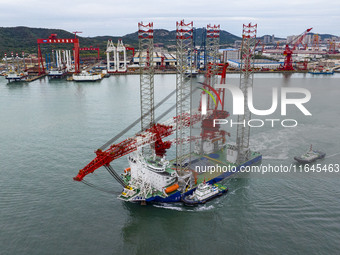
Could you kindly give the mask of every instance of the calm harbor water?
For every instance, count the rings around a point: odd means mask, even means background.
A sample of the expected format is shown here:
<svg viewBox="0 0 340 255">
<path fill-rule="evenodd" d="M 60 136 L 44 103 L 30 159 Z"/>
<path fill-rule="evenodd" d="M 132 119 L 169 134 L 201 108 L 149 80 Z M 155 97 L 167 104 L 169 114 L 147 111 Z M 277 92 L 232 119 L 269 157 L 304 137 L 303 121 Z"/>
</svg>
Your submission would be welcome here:
<svg viewBox="0 0 340 255">
<path fill-rule="evenodd" d="M 63 81 L 38 80 L 31 83 L 7 84 L 4 77 L 0 78 L 0 254 L 215 254 L 338 254 L 340 245 L 340 173 L 306 173 L 261 175 L 252 173 L 237 175 L 223 182 L 230 188 L 227 195 L 196 208 L 187 208 L 180 205 L 158 205 L 142 206 L 124 203 L 115 198 L 122 189 L 103 168 L 87 177 L 88 181 L 101 187 L 104 192 L 73 181 L 73 176 L 96 155 L 92 152 L 139 117 L 139 76 L 114 76 L 96 83 L 78 83 Z M 272 128 L 268 126 L 252 129 L 251 147 L 263 153 L 263 165 L 291 165 L 294 156 L 303 153 L 311 144 L 327 153 L 326 158 L 318 162 L 323 165 L 340 164 L 340 75 L 326 76 L 314 76 L 307 74 L 297 74 L 286 76 L 279 74 L 256 74 L 254 84 L 257 108 L 270 108 L 271 87 L 304 87 L 312 93 L 312 99 L 305 105 L 313 116 L 307 117 L 293 107 L 288 108 L 288 116 L 280 116 L 279 108 L 271 118 L 298 120 L 297 128 L 284 128 L 279 125 Z M 155 94 L 156 102 L 171 92 L 175 87 L 175 75 L 156 75 L 155 80 Z M 112 164 L 120 172 L 128 165 L 125 157 Z M 238 74 L 229 75 L 228 82 L 238 85 Z M 174 103 L 174 98 L 157 110 L 156 115 Z M 130 136 L 139 131 L 137 126 L 124 136 Z M 198 77 L 197 81 L 202 81 L 204 77 Z M 228 99 L 228 108 L 232 102 Z M 230 130 L 234 138 L 234 130 Z"/>
</svg>

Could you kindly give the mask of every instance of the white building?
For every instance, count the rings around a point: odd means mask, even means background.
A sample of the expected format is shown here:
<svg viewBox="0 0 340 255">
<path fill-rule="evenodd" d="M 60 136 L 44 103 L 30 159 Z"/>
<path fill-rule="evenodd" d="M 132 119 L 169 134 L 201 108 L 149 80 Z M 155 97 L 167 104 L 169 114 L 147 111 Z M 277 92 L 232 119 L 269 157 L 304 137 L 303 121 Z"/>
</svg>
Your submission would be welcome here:
<svg viewBox="0 0 340 255">
<path fill-rule="evenodd" d="M 160 66 L 162 63 L 162 58 L 164 62 L 165 67 L 166 66 L 175 66 L 176 62 L 176 57 L 175 53 L 169 53 L 157 52 L 153 52 L 153 60 L 154 66 Z M 140 52 L 136 52 L 133 58 L 133 62 L 135 65 L 139 65 L 140 56 Z M 143 52 L 142 58 L 144 59 L 147 57 L 145 52 Z"/>
<path fill-rule="evenodd" d="M 227 60 L 232 59 L 239 59 L 240 57 L 240 50 L 238 49 L 232 48 L 229 48 L 225 49 L 219 49 L 220 53 L 222 53 L 222 57 L 221 62 L 226 64 Z"/>
<path fill-rule="evenodd" d="M 256 69 L 267 68 L 271 69 L 275 69 L 279 67 L 281 63 L 279 62 L 266 59 L 255 59 L 254 62 L 254 66 Z M 241 65 L 241 60 L 239 59 L 228 59 L 227 62 L 227 64 L 228 62 L 230 67 L 235 67 L 233 68 L 239 69 Z"/>
</svg>

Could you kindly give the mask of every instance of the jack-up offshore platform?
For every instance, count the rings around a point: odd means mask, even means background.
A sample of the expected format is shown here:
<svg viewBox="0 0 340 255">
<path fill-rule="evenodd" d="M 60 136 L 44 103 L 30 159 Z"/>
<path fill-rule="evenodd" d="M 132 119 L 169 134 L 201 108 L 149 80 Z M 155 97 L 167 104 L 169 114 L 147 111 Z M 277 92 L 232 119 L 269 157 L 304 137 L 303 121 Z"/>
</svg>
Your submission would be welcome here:
<svg viewBox="0 0 340 255">
<path fill-rule="evenodd" d="M 193 63 L 193 21 L 186 24 L 183 20 L 176 23 L 176 54 L 177 60 L 176 89 L 157 104 L 154 104 L 153 24 L 138 23 L 138 27 L 140 66 L 140 87 L 141 117 L 97 150 L 95 158 L 88 164 L 74 177 L 74 181 L 84 181 L 84 177 L 102 166 L 123 186 L 123 191 L 118 197 L 125 201 L 145 203 L 150 202 L 178 202 L 185 196 L 191 194 L 199 184 L 205 181 L 212 184 L 218 182 L 240 170 L 241 166 L 251 165 L 263 159 L 261 154 L 250 150 L 249 146 L 250 126 L 238 125 L 236 143 L 232 144 L 227 142 L 228 132 L 220 129 L 220 125 L 214 125 L 214 119 L 226 119 L 230 114 L 224 109 L 225 95 L 225 88 L 214 89 L 216 83 L 225 84 L 227 64 L 218 64 L 218 53 L 220 29 L 219 25 L 208 25 L 206 30 L 208 67 L 205 76 L 205 80 L 201 87 L 200 102 L 197 110 L 192 108 L 192 96 L 199 88 L 193 89 L 191 75 Z M 253 55 L 256 37 L 257 25 L 243 25 L 241 56 L 242 62 L 240 80 L 240 88 L 244 94 L 244 101 L 247 102 L 247 89 L 253 86 Z M 128 154 L 129 167 L 120 175 L 113 169 L 111 162 Z M 176 93 L 176 104 L 155 119 L 154 113 L 156 109 Z M 115 142 L 140 121 L 142 130 L 134 136 L 115 144 Z M 166 152 L 172 145 L 176 145 L 176 158 L 168 161 L 165 156 Z M 244 115 L 239 115 L 238 121 L 248 121 L 252 116 L 246 104 Z M 174 109 L 176 107 L 176 116 L 162 123 L 157 122 Z M 204 171 L 211 166 L 218 166 L 222 169 L 227 167 L 229 171 L 217 172 Z M 200 134 L 195 136 L 192 131 L 195 125 L 200 127 Z M 166 141 L 163 140 L 171 135 L 175 135 L 174 139 Z"/>
</svg>

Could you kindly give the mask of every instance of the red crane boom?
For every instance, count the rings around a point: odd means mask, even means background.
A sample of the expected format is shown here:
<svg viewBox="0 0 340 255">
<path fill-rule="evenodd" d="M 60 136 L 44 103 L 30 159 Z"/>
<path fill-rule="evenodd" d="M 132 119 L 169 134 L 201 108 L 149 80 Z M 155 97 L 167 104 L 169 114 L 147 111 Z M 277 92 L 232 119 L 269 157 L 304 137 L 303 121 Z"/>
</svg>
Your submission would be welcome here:
<svg viewBox="0 0 340 255">
<path fill-rule="evenodd" d="M 88 164 L 82 169 L 79 172 L 73 179 L 76 181 L 82 181 L 84 177 L 104 165 L 112 175 L 124 186 L 119 177 L 109 165 L 112 161 L 128 154 L 142 147 L 155 142 L 155 154 L 158 156 L 163 156 L 172 143 L 191 141 L 198 138 L 192 137 L 188 137 L 183 141 L 179 140 L 162 142 L 164 141 L 161 140 L 175 133 L 177 128 L 188 128 L 201 121 L 204 121 L 202 135 L 205 137 L 213 137 L 214 132 L 218 131 L 218 128 L 212 128 L 212 117 L 219 118 L 225 118 L 229 116 L 229 113 L 223 110 L 224 106 L 224 89 L 219 89 L 216 93 L 221 100 L 220 111 L 218 108 L 218 104 L 212 109 L 208 109 L 207 114 L 202 116 L 200 106 L 197 111 L 190 113 L 185 113 L 172 118 L 162 124 L 155 124 L 151 127 L 137 134 L 133 137 L 128 138 L 117 144 L 113 144 L 106 150 L 99 149 L 95 152 L 97 156 Z M 221 83 L 225 83 L 226 71 L 228 64 L 217 64 L 217 70 L 216 75 L 221 76 Z M 207 77 L 210 77 L 211 73 L 207 73 Z M 207 84 L 203 83 L 204 86 L 211 87 Z M 106 148 L 107 144 L 101 147 Z M 208 72 L 212 71 L 210 67 Z M 181 126 L 177 125 L 182 122 Z M 165 114 L 169 112 L 169 110 L 165 112 Z M 226 131 L 222 134 L 225 135 Z M 170 93 L 171 96 L 174 93 Z"/>
<path fill-rule="evenodd" d="M 302 42 L 307 33 L 311 31 L 312 29 L 313 28 L 309 28 L 297 37 L 290 42 L 287 43 L 285 49 L 283 53 L 285 56 L 284 65 L 282 69 L 282 70 L 287 71 L 293 71 L 294 69 L 292 63 L 292 55 L 294 50 L 296 50 L 297 46 Z M 292 50 L 289 46 L 295 41 L 296 39 L 296 41 L 293 45 Z"/>
<path fill-rule="evenodd" d="M 162 139 L 171 135 L 176 131 L 176 123 L 180 120 L 185 123 L 186 128 L 196 123 L 201 120 L 201 116 L 200 112 L 190 115 L 183 114 L 185 115 L 175 117 L 163 124 L 155 124 L 150 128 L 140 133 L 133 137 L 128 138 L 117 144 L 111 145 L 109 149 L 103 151 L 99 149 L 95 152 L 97 156 L 90 163 L 80 170 L 77 176 L 73 178 L 76 181 L 82 181 L 84 177 L 90 173 L 93 173 L 94 171 L 102 166 L 106 166 L 112 161 L 130 153 L 137 150 L 138 147 L 142 147 L 146 145 L 151 143 L 156 142 L 161 145 L 163 144 L 161 140 Z M 164 148 L 161 146 L 158 148 L 160 152 L 164 151 Z M 168 143 L 164 143 L 165 147 L 168 147 Z M 156 152 L 157 155 L 157 149 Z"/>
</svg>

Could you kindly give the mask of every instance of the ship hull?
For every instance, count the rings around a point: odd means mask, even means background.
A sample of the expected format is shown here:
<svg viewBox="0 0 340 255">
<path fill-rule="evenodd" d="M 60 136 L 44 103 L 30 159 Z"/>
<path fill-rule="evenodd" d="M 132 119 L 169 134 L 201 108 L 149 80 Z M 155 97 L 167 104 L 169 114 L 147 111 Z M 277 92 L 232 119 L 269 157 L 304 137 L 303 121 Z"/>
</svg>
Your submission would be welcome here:
<svg viewBox="0 0 340 255">
<path fill-rule="evenodd" d="M 144 200 L 148 203 L 166 203 L 181 202 L 183 197 L 190 195 L 195 191 L 196 187 L 186 192 L 182 193 L 178 191 L 173 194 L 172 194 L 167 197 L 156 196 L 150 197 Z M 225 172 L 218 176 L 208 181 L 207 182 L 207 183 L 212 184 L 214 184 L 223 180 L 240 171 L 241 168 L 244 167 L 252 165 L 261 161 L 262 159 L 262 155 L 260 155 L 247 161 L 237 166 L 234 171 L 229 172 Z"/>
<path fill-rule="evenodd" d="M 295 160 L 302 164 L 306 164 L 311 163 L 319 159 L 320 159 L 324 158 L 326 154 L 324 152 L 316 151 L 314 152 L 316 152 L 320 155 L 319 156 L 309 160 L 304 159 L 300 157 L 294 157 Z"/>
<path fill-rule="evenodd" d="M 28 76 L 26 74 L 25 76 L 11 77 L 7 76 L 5 77 L 8 81 L 9 82 L 22 82 L 27 80 Z"/>
<path fill-rule="evenodd" d="M 96 74 L 94 75 L 73 75 L 73 81 L 80 82 L 91 82 L 100 81 L 103 77 L 104 76 L 100 74 Z"/>
</svg>

